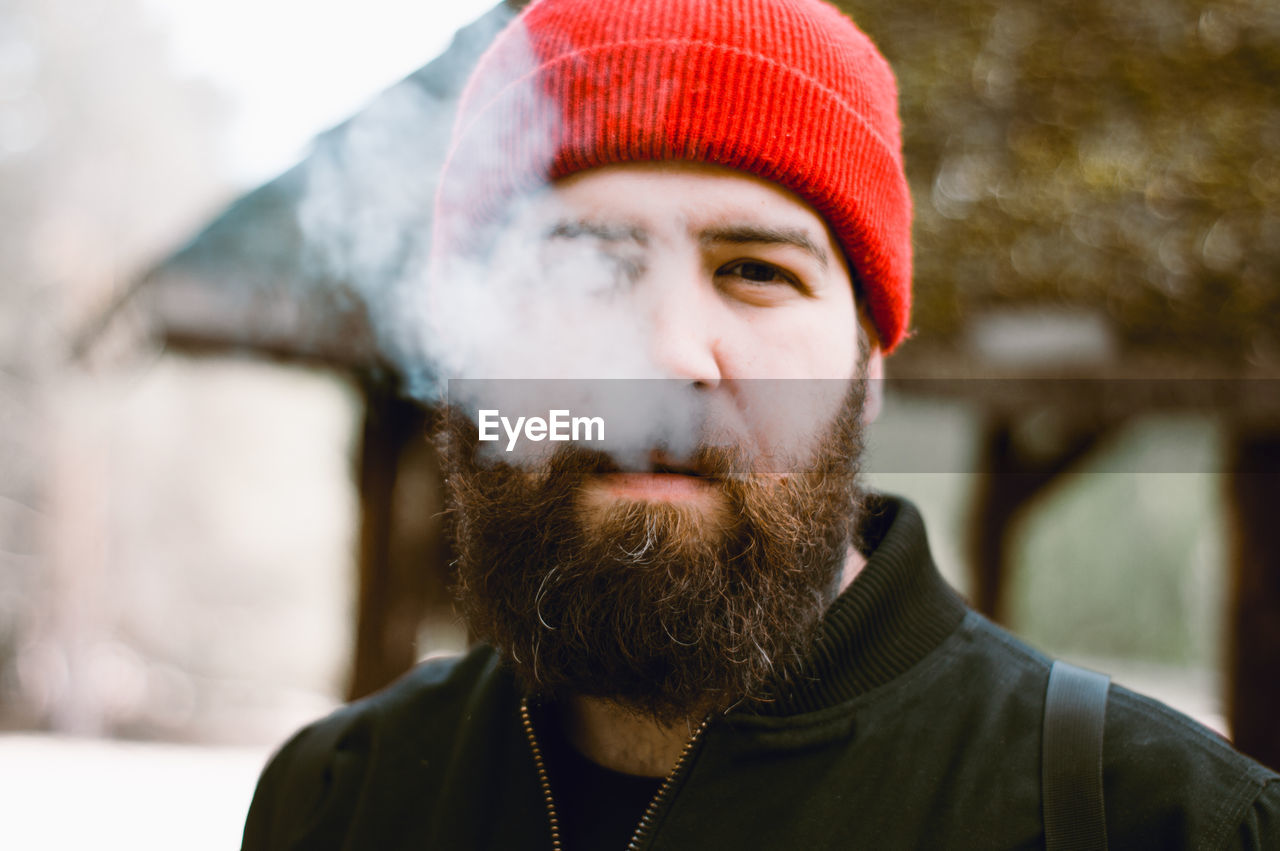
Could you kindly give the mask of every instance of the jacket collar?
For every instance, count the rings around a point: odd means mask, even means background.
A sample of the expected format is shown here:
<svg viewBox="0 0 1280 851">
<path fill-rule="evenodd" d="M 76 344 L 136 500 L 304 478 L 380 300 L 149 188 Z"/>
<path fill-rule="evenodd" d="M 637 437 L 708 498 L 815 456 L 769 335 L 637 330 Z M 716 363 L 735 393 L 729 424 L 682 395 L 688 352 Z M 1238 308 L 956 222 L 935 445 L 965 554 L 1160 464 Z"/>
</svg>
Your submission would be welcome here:
<svg viewBox="0 0 1280 851">
<path fill-rule="evenodd" d="M 862 529 L 864 541 L 872 551 L 864 568 L 824 614 L 816 641 L 801 672 L 776 699 L 738 708 L 758 715 L 781 716 L 814 711 L 843 703 L 886 683 L 908 670 L 934 649 L 962 622 L 968 608 L 939 574 L 930 553 L 923 521 L 914 505 L 900 498 L 878 496 L 871 499 Z"/>
</svg>

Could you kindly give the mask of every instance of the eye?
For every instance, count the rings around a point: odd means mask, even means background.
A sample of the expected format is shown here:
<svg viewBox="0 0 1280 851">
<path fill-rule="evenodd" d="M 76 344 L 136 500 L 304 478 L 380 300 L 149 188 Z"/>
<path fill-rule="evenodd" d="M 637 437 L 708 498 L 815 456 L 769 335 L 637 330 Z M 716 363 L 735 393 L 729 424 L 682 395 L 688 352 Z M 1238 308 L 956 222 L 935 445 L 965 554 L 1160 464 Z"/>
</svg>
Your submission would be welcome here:
<svg viewBox="0 0 1280 851">
<path fill-rule="evenodd" d="M 765 262 L 752 260 L 740 260 L 723 267 L 718 271 L 718 275 L 730 275 L 738 277 L 757 283 L 773 283 L 783 279 L 784 272 L 771 264 Z"/>
<path fill-rule="evenodd" d="M 770 287 L 779 285 L 789 287 L 808 295 L 811 289 L 794 274 L 770 262 L 752 259 L 736 260 L 721 267 L 716 272 L 716 276 L 722 278 L 735 278 L 746 284 Z"/>
</svg>

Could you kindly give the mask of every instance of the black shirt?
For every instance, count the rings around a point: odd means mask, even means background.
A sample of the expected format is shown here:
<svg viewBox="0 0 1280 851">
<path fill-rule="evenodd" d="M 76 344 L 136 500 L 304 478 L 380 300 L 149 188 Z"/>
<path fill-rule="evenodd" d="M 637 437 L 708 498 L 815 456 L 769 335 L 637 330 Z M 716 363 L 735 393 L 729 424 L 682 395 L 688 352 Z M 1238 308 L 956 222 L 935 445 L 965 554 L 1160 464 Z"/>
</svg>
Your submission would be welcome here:
<svg viewBox="0 0 1280 851">
<path fill-rule="evenodd" d="M 663 779 L 621 773 L 604 767 L 582 755 L 568 740 L 560 724 L 548 710 L 535 714 L 536 735 L 544 755 L 560 826 L 562 843 L 566 851 L 585 849 L 626 849 L 646 808 L 658 792 Z"/>
</svg>

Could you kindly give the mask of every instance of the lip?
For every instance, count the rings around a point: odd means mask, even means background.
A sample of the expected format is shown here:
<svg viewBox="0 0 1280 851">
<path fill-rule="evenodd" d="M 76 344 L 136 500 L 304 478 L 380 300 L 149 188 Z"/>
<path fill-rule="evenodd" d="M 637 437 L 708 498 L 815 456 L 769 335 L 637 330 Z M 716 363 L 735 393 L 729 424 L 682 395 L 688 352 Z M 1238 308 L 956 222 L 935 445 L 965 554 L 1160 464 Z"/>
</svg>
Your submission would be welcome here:
<svg viewBox="0 0 1280 851">
<path fill-rule="evenodd" d="M 712 480 L 698 475 L 664 472 L 619 472 L 594 476 L 596 487 L 613 497 L 657 501 L 676 501 L 702 498 L 713 488 Z"/>
</svg>

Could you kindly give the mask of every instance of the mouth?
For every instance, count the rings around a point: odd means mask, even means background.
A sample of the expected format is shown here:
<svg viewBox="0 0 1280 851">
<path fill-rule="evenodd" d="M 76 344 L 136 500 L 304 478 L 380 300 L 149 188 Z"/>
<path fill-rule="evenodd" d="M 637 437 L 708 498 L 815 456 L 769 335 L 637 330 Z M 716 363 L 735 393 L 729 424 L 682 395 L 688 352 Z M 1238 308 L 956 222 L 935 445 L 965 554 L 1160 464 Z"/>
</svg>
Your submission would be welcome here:
<svg viewBox="0 0 1280 851">
<path fill-rule="evenodd" d="M 651 501 L 678 501 L 701 498 L 713 489 L 713 482 L 709 477 L 678 472 L 657 471 L 653 472 L 611 473 L 595 476 L 595 489 L 615 498 Z"/>
<path fill-rule="evenodd" d="M 617 470 L 602 472 L 594 476 L 593 488 L 599 495 L 613 498 L 647 501 L 670 501 L 677 502 L 704 499 L 712 492 L 717 478 L 708 471 L 692 463 L 684 463 L 656 452 L 651 457 L 648 469 L 628 471 Z"/>
</svg>

